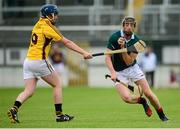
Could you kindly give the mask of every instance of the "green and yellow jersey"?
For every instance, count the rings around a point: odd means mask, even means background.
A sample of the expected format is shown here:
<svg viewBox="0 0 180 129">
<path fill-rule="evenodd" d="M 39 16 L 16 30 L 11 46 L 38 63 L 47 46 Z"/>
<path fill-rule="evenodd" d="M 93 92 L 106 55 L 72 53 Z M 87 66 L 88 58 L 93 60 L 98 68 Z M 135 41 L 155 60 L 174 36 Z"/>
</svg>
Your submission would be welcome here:
<svg viewBox="0 0 180 129">
<path fill-rule="evenodd" d="M 27 55 L 27 58 L 31 60 L 40 60 L 47 59 L 48 57 L 51 46 L 51 42 L 54 41 L 56 41 L 55 42 L 60 40 L 64 37 L 63 36 L 54 25 L 52 25 L 50 21 L 47 19 L 40 18 L 38 22 L 35 25 L 32 31 L 31 39 Z"/>
<path fill-rule="evenodd" d="M 117 72 L 125 69 L 135 64 L 136 63 L 136 59 L 131 65 L 126 65 L 125 61 L 123 60 L 122 55 L 123 54 L 120 53 L 112 55 L 111 59 L 113 64 L 113 66 L 115 70 L 116 72 L 117 70 Z M 113 50 L 121 49 L 119 43 L 118 45 L 118 40 L 119 38 L 124 36 L 122 29 L 121 31 L 118 31 L 114 33 L 110 36 L 109 41 L 107 47 L 108 49 Z M 125 42 L 125 47 L 128 47 L 134 44 L 139 40 L 137 36 L 133 34 L 131 37 L 131 39 Z"/>
</svg>

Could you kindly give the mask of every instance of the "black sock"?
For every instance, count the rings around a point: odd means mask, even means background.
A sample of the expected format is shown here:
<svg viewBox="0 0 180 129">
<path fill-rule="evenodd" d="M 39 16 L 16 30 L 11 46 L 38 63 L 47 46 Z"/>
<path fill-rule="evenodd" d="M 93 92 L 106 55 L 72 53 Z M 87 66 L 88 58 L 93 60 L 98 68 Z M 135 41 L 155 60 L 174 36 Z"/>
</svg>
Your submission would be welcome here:
<svg viewBox="0 0 180 129">
<path fill-rule="evenodd" d="M 62 104 L 55 104 L 55 107 L 56 115 L 61 115 L 62 113 Z"/>
<path fill-rule="evenodd" d="M 18 110 L 22 104 L 21 103 L 20 101 L 15 101 L 14 104 L 13 108 L 17 109 L 16 110 L 17 112 Z"/>
</svg>

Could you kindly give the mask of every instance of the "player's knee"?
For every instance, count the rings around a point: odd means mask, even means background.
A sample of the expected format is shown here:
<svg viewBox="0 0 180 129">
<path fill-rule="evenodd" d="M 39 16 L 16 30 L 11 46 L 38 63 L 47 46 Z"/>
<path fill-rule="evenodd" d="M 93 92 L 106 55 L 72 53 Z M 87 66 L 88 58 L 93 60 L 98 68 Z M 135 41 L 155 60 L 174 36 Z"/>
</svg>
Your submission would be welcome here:
<svg viewBox="0 0 180 129">
<path fill-rule="evenodd" d="M 53 88 L 59 88 L 57 89 L 61 88 L 61 84 L 58 83 L 54 85 Z"/>
<path fill-rule="evenodd" d="M 128 96 L 123 96 L 123 98 L 121 98 L 125 101 L 123 102 L 130 103 L 132 101 L 131 97 L 127 95 Z"/>
<path fill-rule="evenodd" d="M 55 88 L 61 88 L 61 81 L 59 80 L 57 81 L 56 81 L 52 83 L 51 84 L 52 87 Z"/>
</svg>

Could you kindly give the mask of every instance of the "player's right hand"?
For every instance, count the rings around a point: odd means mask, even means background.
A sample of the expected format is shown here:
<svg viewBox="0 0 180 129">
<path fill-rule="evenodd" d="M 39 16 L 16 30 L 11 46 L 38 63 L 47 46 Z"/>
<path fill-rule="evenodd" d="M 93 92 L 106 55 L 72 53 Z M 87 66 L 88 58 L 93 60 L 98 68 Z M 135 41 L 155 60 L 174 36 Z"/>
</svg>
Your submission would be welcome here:
<svg viewBox="0 0 180 129">
<path fill-rule="evenodd" d="M 123 48 L 125 47 L 125 38 L 124 37 L 120 37 L 118 40 L 118 43 L 122 49 Z"/>
<path fill-rule="evenodd" d="M 89 59 L 93 58 L 92 54 L 88 52 L 85 52 L 83 55 L 84 59 Z"/>
</svg>

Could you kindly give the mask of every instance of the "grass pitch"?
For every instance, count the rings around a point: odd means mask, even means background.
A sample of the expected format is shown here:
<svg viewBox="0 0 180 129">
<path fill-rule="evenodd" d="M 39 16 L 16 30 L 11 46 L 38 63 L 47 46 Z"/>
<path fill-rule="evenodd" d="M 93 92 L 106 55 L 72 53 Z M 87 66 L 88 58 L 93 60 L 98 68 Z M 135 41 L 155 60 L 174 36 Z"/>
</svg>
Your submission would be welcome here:
<svg viewBox="0 0 180 129">
<path fill-rule="evenodd" d="M 153 116 L 149 118 L 146 116 L 141 105 L 134 104 L 127 104 L 122 101 L 114 88 L 99 88 L 77 87 L 69 87 L 63 89 L 63 107 L 64 113 L 71 114 L 75 116 L 74 120 L 70 122 L 59 123 L 55 122 L 55 116 L 52 93 L 52 88 L 37 88 L 37 89 L 33 97 L 23 104 L 24 105 L 20 108 L 19 115 L 20 124 L 12 124 L 7 117 L 6 113 L 9 108 L 13 105 L 14 101 L 17 96 L 23 89 L 17 89 L 13 88 L 3 89 L 5 88 L 0 89 L 0 128 L 180 128 L 180 100 L 179 102 L 180 94 L 180 89 L 159 89 L 154 91 L 159 98 L 165 112 L 170 120 L 167 122 L 162 122 L 158 117 L 154 109 L 153 110 Z"/>
</svg>

